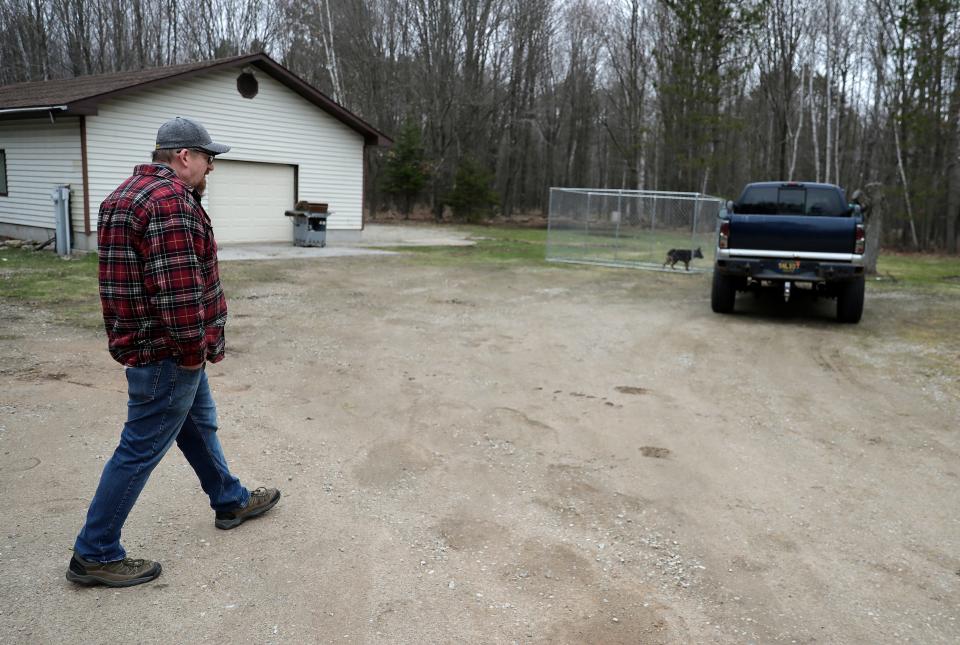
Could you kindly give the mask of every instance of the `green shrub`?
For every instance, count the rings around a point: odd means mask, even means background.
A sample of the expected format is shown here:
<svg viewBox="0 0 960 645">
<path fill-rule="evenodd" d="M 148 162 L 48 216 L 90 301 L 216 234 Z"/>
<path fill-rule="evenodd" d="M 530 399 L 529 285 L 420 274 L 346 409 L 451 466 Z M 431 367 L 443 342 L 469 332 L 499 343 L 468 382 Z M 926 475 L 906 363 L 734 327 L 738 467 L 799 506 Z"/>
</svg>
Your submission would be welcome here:
<svg viewBox="0 0 960 645">
<path fill-rule="evenodd" d="M 392 197 L 397 207 L 405 216 L 409 216 L 415 202 L 430 178 L 429 167 L 425 159 L 419 128 L 414 123 L 408 123 L 402 130 L 394 145 L 386 155 L 381 184 L 383 191 Z"/>
<path fill-rule="evenodd" d="M 495 206 L 499 204 L 498 196 L 492 187 L 493 181 L 493 173 L 473 159 L 466 157 L 461 161 L 456 173 L 453 188 L 445 200 L 458 218 L 470 223 L 474 223 L 491 214 Z"/>
</svg>

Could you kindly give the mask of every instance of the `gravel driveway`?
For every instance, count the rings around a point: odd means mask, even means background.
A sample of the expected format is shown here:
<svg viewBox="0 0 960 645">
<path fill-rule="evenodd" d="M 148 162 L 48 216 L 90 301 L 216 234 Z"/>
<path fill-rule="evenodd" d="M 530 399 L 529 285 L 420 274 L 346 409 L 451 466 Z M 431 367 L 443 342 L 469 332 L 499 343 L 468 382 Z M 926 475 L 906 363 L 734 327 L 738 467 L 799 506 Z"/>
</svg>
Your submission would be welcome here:
<svg viewBox="0 0 960 645">
<path fill-rule="evenodd" d="M 0 303 L 0 482 L 8 508 L 0 541 L 0 643 L 955 643 L 960 641 L 960 397 L 957 371 L 943 368 L 957 341 L 922 333 L 927 315 L 957 316 L 960 308 L 920 295 L 869 290 L 863 323 L 854 327 L 834 324 L 830 304 L 804 309 L 745 299 L 746 314 L 712 315 L 707 277 L 593 268 L 496 265 L 428 266 L 404 255 L 225 263 L 224 279 L 230 305 L 226 360 L 208 368 L 220 409 L 221 439 L 234 471 L 249 485 L 279 485 L 285 496 L 270 514 L 230 532 L 219 532 L 194 475 L 176 449 L 158 466 L 125 528 L 124 541 L 131 555 L 159 559 L 165 570 L 157 582 L 122 590 L 77 588 L 63 580 L 72 542 L 121 426 L 126 401 L 122 369 L 109 359 L 101 333 L 57 326 L 44 310 Z"/>
</svg>

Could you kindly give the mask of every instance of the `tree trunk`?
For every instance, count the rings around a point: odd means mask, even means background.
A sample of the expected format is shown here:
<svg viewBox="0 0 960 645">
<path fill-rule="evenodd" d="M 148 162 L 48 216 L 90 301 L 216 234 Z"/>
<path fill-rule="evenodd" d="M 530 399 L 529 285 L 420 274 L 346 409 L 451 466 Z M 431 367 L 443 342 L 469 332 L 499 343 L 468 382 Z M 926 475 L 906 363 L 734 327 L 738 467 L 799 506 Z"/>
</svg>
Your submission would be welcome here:
<svg viewBox="0 0 960 645">
<path fill-rule="evenodd" d="M 826 104 L 825 127 L 825 182 L 830 183 L 832 140 L 831 134 L 832 118 L 832 97 L 831 93 L 832 87 L 832 55 L 831 50 L 833 38 L 833 26 L 834 16 L 831 11 L 833 4 L 832 0 L 828 0 L 826 4 L 826 27 L 827 31 L 826 42 Z"/>
<path fill-rule="evenodd" d="M 793 138 L 792 153 L 787 177 L 788 181 L 793 181 L 796 165 L 798 149 L 798 145 L 802 129 L 805 103 L 805 79 L 806 65 L 801 67 L 801 75 L 799 85 L 800 97 L 798 113 L 798 120 L 796 132 Z"/>
<path fill-rule="evenodd" d="M 948 196 L 946 208 L 946 251 L 950 254 L 957 254 L 958 246 L 957 224 L 960 219 L 960 124 L 959 122 L 956 135 L 956 149 L 949 168 L 948 183 Z M 960 114 L 958 114 L 958 121 L 960 121 Z"/>
<path fill-rule="evenodd" d="M 898 170 L 904 192 L 904 198 L 908 216 L 911 239 L 914 250 L 919 250 L 919 243 L 910 199 L 909 188 L 904 166 L 899 133 L 899 121 L 902 119 L 898 113 L 893 123 L 895 148 L 896 152 Z"/>
<path fill-rule="evenodd" d="M 864 269 L 866 274 L 873 275 L 877 274 L 877 267 L 883 224 L 883 217 L 886 205 L 883 185 L 879 183 L 869 183 L 861 190 L 856 190 L 852 196 L 853 201 L 861 205 L 866 227 L 866 232 L 864 262 Z"/>
<path fill-rule="evenodd" d="M 816 96 L 814 90 L 814 75 L 813 70 L 811 67 L 810 82 L 810 103 L 811 125 L 811 131 L 814 155 L 815 181 L 820 182 L 820 165 L 819 146 L 817 128 Z"/>
<path fill-rule="evenodd" d="M 329 0 L 323 0 L 323 9 L 326 19 L 324 27 L 321 31 L 321 40 L 325 54 L 327 67 L 334 101 L 341 103 L 345 101 L 340 77 L 338 61 L 333 39 L 334 27 L 332 23 L 329 5 Z"/>
</svg>

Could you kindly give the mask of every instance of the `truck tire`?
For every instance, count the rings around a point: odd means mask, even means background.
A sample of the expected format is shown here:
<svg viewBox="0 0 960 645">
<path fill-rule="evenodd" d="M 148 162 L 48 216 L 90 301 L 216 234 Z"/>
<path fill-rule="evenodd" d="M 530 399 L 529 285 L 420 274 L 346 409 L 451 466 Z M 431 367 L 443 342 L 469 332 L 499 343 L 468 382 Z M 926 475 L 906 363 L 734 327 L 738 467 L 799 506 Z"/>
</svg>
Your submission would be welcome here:
<svg viewBox="0 0 960 645">
<path fill-rule="evenodd" d="M 711 304 L 712 310 L 716 313 L 728 313 L 733 312 L 736 294 L 736 284 L 732 278 L 714 270 L 711 296 Z"/>
<path fill-rule="evenodd" d="M 849 323 L 854 324 L 859 322 L 862 316 L 864 302 L 865 288 L 865 280 L 863 276 L 862 276 L 841 284 L 839 290 L 837 297 L 837 321 L 844 323 Z"/>
</svg>

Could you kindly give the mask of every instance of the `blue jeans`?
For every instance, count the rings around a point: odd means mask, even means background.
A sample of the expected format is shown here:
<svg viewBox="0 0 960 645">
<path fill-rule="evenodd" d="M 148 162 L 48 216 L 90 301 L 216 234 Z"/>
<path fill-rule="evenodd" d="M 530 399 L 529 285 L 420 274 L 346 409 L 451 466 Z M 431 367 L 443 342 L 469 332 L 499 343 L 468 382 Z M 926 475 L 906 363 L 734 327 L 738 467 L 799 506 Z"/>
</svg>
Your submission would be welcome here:
<svg viewBox="0 0 960 645">
<path fill-rule="evenodd" d="M 85 524 L 75 542 L 74 552 L 86 560 L 109 562 L 122 559 L 127 556 L 120 542 L 122 526 L 154 468 L 175 441 L 194 470 L 215 511 L 231 510 L 249 503 L 249 493 L 230 472 L 217 437 L 216 407 L 203 369 L 194 371 L 182 369 L 170 358 L 144 366 L 127 368 L 128 394 L 128 415 L 116 450 L 104 468 L 97 490 L 89 508 Z"/>
</svg>

